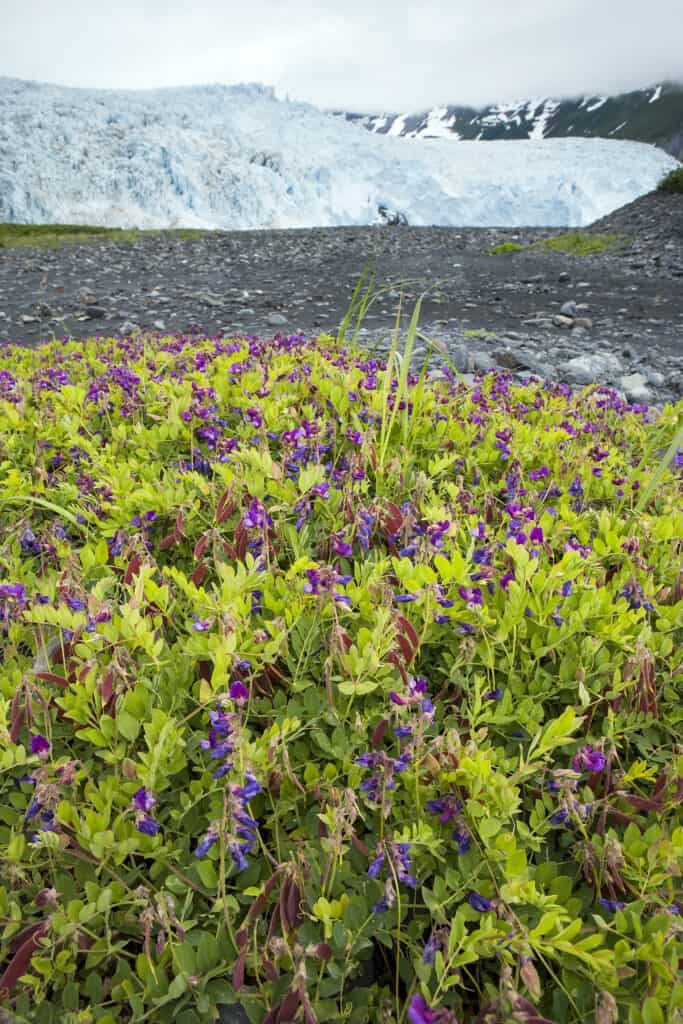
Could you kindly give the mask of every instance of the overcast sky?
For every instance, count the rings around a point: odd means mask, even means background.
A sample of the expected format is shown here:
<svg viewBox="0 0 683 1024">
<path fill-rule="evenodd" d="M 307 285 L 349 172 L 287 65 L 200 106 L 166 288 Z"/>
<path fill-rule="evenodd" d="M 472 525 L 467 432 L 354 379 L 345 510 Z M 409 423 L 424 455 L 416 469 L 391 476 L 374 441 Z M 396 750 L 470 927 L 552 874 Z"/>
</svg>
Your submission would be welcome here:
<svg viewBox="0 0 683 1024">
<path fill-rule="evenodd" d="M 655 83 L 664 78 L 683 80 L 683 0 L 481 0 L 340 0 L 336 3 L 305 0 L 107 0 L 0 0 L 0 75 L 80 86 L 113 88 L 258 81 L 275 86 L 278 95 L 308 101 L 319 106 L 371 112 L 417 110 L 440 103 L 481 103 L 540 95 L 571 95 L 622 90 Z"/>
</svg>

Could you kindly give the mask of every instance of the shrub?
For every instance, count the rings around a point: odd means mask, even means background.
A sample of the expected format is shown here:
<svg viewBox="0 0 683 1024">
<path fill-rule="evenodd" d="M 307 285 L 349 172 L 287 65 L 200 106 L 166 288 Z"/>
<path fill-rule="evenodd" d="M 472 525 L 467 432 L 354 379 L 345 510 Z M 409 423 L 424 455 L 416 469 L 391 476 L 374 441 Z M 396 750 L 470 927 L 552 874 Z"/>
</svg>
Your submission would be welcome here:
<svg viewBox="0 0 683 1024">
<path fill-rule="evenodd" d="M 672 193 L 683 193 L 683 164 L 671 171 L 665 176 L 661 180 L 658 185 L 658 191 Z"/>
<path fill-rule="evenodd" d="M 658 420 L 605 387 L 574 394 L 566 387 L 488 373 L 467 389 L 447 367 L 435 376 L 387 372 L 382 361 L 322 339 L 232 340 L 140 337 L 0 349 L 0 911 L 3 929 L 0 1000 L 18 1024 L 210 1021 L 219 1004 L 241 1002 L 252 1022 L 301 1019 L 364 1024 L 380 1020 L 499 1021 L 674 1021 L 683 1002 L 680 879 L 683 863 L 680 652 L 683 633 L 681 454 L 674 436 L 683 408 L 667 408 Z M 647 454 L 668 447 L 654 475 Z"/>
</svg>

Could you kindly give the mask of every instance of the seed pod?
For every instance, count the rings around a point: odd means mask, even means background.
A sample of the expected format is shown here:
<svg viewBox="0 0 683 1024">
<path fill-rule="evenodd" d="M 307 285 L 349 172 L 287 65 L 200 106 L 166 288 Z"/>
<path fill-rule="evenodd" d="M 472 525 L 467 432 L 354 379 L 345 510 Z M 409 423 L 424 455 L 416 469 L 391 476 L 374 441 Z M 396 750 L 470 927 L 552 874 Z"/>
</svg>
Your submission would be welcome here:
<svg viewBox="0 0 683 1024">
<path fill-rule="evenodd" d="M 233 969 L 232 986 L 235 991 L 239 991 L 244 982 L 246 954 L 246 947 L 240 954 Z"/>
<path fill-rule="evenodd" d="M 531 958 L 524 956 L 520 971 L 520 975 L 532 998 L 538 1000 L 542 993 L 540 978 Z"/>
<path fill-rule="evenodd" d="M 618 1008 L 614 997 L 608 991 L 604 990 L 600 992 L 595 1017 L 596 1024 L 615 1024 L 618 1019 Z"/>
<path fill-rule="evenodd" d="M 287 902 L 287 913 L 293 929 L 296 929 L 300 923 L 302 918 L 300 907 L 301 901 L 301 895 L 298 886 L 294 880 L 290 878 L 290 883 Z"/>
</svg>

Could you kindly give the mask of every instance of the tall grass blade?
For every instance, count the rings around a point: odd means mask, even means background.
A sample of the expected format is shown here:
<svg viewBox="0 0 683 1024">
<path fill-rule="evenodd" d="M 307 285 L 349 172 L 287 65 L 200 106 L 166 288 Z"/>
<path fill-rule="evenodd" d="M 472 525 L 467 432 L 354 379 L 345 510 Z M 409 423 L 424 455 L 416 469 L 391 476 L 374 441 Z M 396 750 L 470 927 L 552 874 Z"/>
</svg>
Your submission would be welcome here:
<svg viewBox="0 0 683 1024">
<path fill-rule="evenodd" d="M 370 287 L 374 276 L 374 272 L 370 261 L 365 267 L 361 273 L 352 295 L 351 300 L 343 319 L 338 332 L 337 337 L 338 344 L 342 345 L 349 325 L 359 303 L 359 296 L 363 287 L 366 278 L 370 275 L 371 279 L 369 286 Z"/>
<path fill-rule="evenodd" d="M 660 460 L 655 471 L 648 484 L 641 495 L 636 507 L 636 512 L 642 512 L 656 489 L 674 457 L 679 447 L 683 447 L 683 424 L 681 424 L 663 457 Z M 639 465 L 638 470 L 644 464 L 645 456 Z"/>
<path fill-rule="evenodd" d="M 0 496 L 0 504 L 5 503 L 20 503 L 25 502 L 36 505 L 53 512 L 57 514 L 79 528 L 87 532 L 88 528 L 86 524 L 81 523 L 75 515 L 67 510 L 48 500 L 34 496 L 24 495 Z"/>
</svg>

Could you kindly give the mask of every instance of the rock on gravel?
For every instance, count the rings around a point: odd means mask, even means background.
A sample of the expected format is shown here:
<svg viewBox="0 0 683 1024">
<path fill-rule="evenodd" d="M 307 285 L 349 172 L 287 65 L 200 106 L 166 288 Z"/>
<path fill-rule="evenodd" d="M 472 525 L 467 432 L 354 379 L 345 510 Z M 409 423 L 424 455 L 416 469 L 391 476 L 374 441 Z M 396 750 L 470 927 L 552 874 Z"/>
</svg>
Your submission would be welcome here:
<svg viewBox="0 0 683 1024">
<path fill-rule="evenodd" d="M 619 386 L 625 393 L 628 399 L 633 402 L 642 403 L 648 403 L 652 398 L 652 393 L 648 386 L 647 378 L 642 374 L 637 372 L 620 377 Z"/>
<path fill-rule="evenodd" d="M 560 367 L 560 372 L 568 381 L 580 384 L 588 384 L 595 381 L 606 382 L 612 380 L 622 372 L 623 368 L 620 360 L 616 355 L 609 353 L 597 353 L 588 355 L 579 356 L 569 360 Z"/>
</svg>

